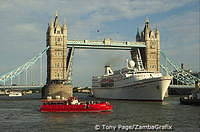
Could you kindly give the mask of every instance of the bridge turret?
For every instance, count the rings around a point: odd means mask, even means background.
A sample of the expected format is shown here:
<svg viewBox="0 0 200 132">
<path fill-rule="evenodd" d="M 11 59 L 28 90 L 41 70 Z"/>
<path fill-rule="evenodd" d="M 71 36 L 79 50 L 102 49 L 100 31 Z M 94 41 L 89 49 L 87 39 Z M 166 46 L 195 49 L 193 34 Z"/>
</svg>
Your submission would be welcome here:
<svg viewBox="0 0 200 132">
<path fill-rule="evenodd" d="M 55 28 L 58 24 L 59 26 L 58 14 L 56 13 L 54 22 L 54 26 Z"/>
<path fill-rule="evenodd" d="M 50 22 L 49 29 L 49 34 L 50 36 L 54 34 L 54 29 L 53 22 Z"/>
<path fill-rule="evenodd" d="M 158 26 L 156 26 L 155 32 L 155 36 L 159 41 L 160 39 L 160 33 L 158 29 Z"/>
<path fill-rule="evenodd" d="M 141 41 L 141 36 L 140 35 L 139 28 L 137 28 L 136 41 Z"/>
<path fill-rule="evenodd" d="M 65 36 L 67 36 L 67 26 L 68 25 L 64 24 L 62 29 L 64 37 Z"/>
<path fill-rule="evenodd" d="M 66 24 L 63 25 L 59 24 L 59 21 L 57 13 L 56 14 L 54 21 L 49 24 L 47 34 L 47 46 L 51 46 L 50 47 L 47 52 L 47 80 L 46 85 L 43 89 L 43 98 L 45 98 L 48 96 L 53 96 L 51 97 L 55 98 L 55 96 L 65 97 L 67 98 L 71 96 L 72 96 L 72 90 L 71 85 L 66 85 L 68 82 L 68 71 L 67 60 L 68 62 L 67 55 L 67 28 Z"/>
<path fill-rule="evenodd" d="M 155 34 L 153 30 L 151 30 L 149 34 L 149 38 L 151 39 L 155 39 Z"/>
<path fill-rule="evenodd" d="M 144 40 L 149 40 L 150 36 L 150 34 L 149 34 L 151 30 L 150 26 L 149 22 L 150 23 L 149 19 L 146 19 L 145 21 L 144 34 Z"/>
</svg>

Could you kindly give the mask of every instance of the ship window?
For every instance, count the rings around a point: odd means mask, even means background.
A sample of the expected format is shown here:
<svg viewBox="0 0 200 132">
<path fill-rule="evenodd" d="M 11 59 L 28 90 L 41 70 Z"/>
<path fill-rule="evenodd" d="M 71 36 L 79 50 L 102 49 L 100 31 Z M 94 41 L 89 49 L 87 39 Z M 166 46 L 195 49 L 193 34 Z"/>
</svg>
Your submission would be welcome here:
<svg viewBox="0 0 200 132">
<path fill-rule="evenodd" d="M 107 79 L 103 80 L 102 79 L 101 86 L 102 87 L 113 87 L 114 85 L 114 81 L 111 79 L 107 80 Z"/>
<path fill-rule="evenodd" d="M 101 83 L 101 87 L 113 87 L 114 85 L 114 83 Z"/>
</svg>

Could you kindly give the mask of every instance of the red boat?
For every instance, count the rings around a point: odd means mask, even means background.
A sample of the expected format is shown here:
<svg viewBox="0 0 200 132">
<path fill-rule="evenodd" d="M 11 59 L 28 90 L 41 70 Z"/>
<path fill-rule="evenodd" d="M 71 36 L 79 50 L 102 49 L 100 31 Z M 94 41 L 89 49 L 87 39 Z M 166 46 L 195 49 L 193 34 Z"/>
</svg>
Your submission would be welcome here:
<svg viewBox="0 0 200 132">
<path fill-rule="evenodd" d="M 81 102 L 75 97 L 71 97 L 69 98 L 64 100 L 58 99 L 51 99 L 41 100 L 43 103 L 44 104 L 40 106 L 40 111 L 43 112 L 103 112 L 112 111 L 112 105 L 110 103 L 106 102 L 94 102 L 96 101 Z"/>
</svg>

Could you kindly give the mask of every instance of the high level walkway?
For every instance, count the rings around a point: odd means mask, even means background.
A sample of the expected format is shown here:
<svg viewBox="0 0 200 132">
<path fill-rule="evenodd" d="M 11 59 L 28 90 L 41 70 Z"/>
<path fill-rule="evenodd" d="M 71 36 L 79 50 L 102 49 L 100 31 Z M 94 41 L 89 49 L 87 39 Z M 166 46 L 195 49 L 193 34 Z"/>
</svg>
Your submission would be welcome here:
<svg viewBox="0 0 200 132">
<path fill-rule="evenodd" d="M 142 48 L 146 47 L 145 43 L 143 42 L 137 42 L 121 41 L 114 41 L 110 39 L 105 39 L 101 41 L 84 40 L 68 40 L 67 43 L 67 47 L 70 48 L 76 48 L 93 49 L 101 49 L 118 50 L 131 50 L 133 48 Z"/>
</svg>

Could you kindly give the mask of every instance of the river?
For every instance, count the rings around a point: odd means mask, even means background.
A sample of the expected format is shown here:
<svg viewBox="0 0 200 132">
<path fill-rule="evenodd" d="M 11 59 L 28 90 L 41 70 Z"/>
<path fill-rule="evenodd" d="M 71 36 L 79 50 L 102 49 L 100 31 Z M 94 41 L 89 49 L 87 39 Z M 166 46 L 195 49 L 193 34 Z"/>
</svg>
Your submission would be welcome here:
<svg viewBox="0 0 200 132">
<path fill-rule="evenodd" d="M 153 126 L 157 125 L 161 126 L 168 125 L 168 128 L 172 127 L 174 131 L 187 132 L 189 131 L 200 132 L 200 106 L 179 105 L 179 97 L 170 97 L 166 98 L 164 102 L 145 102 L 129 101 L 109 100 L 113 105 L 113 112 L 109 113 L 42 113 L 38 111 L 40 104 L 40 95 L 35 95 L 31 97 L 8 98 L 10 97 L 0 96 L 0 131 L 5 132 L 41 132 L 39 131 L 49 132 L 95 132 L 95 129 L 100 129 L 100 131 L 115 131 L 117 130 L 126 132 L 129 128 L 129 131 L 134 131 L 133 126 Z M 81 99 L 92 99 L 84 94 L 79 95 Z"/>
</svg>

